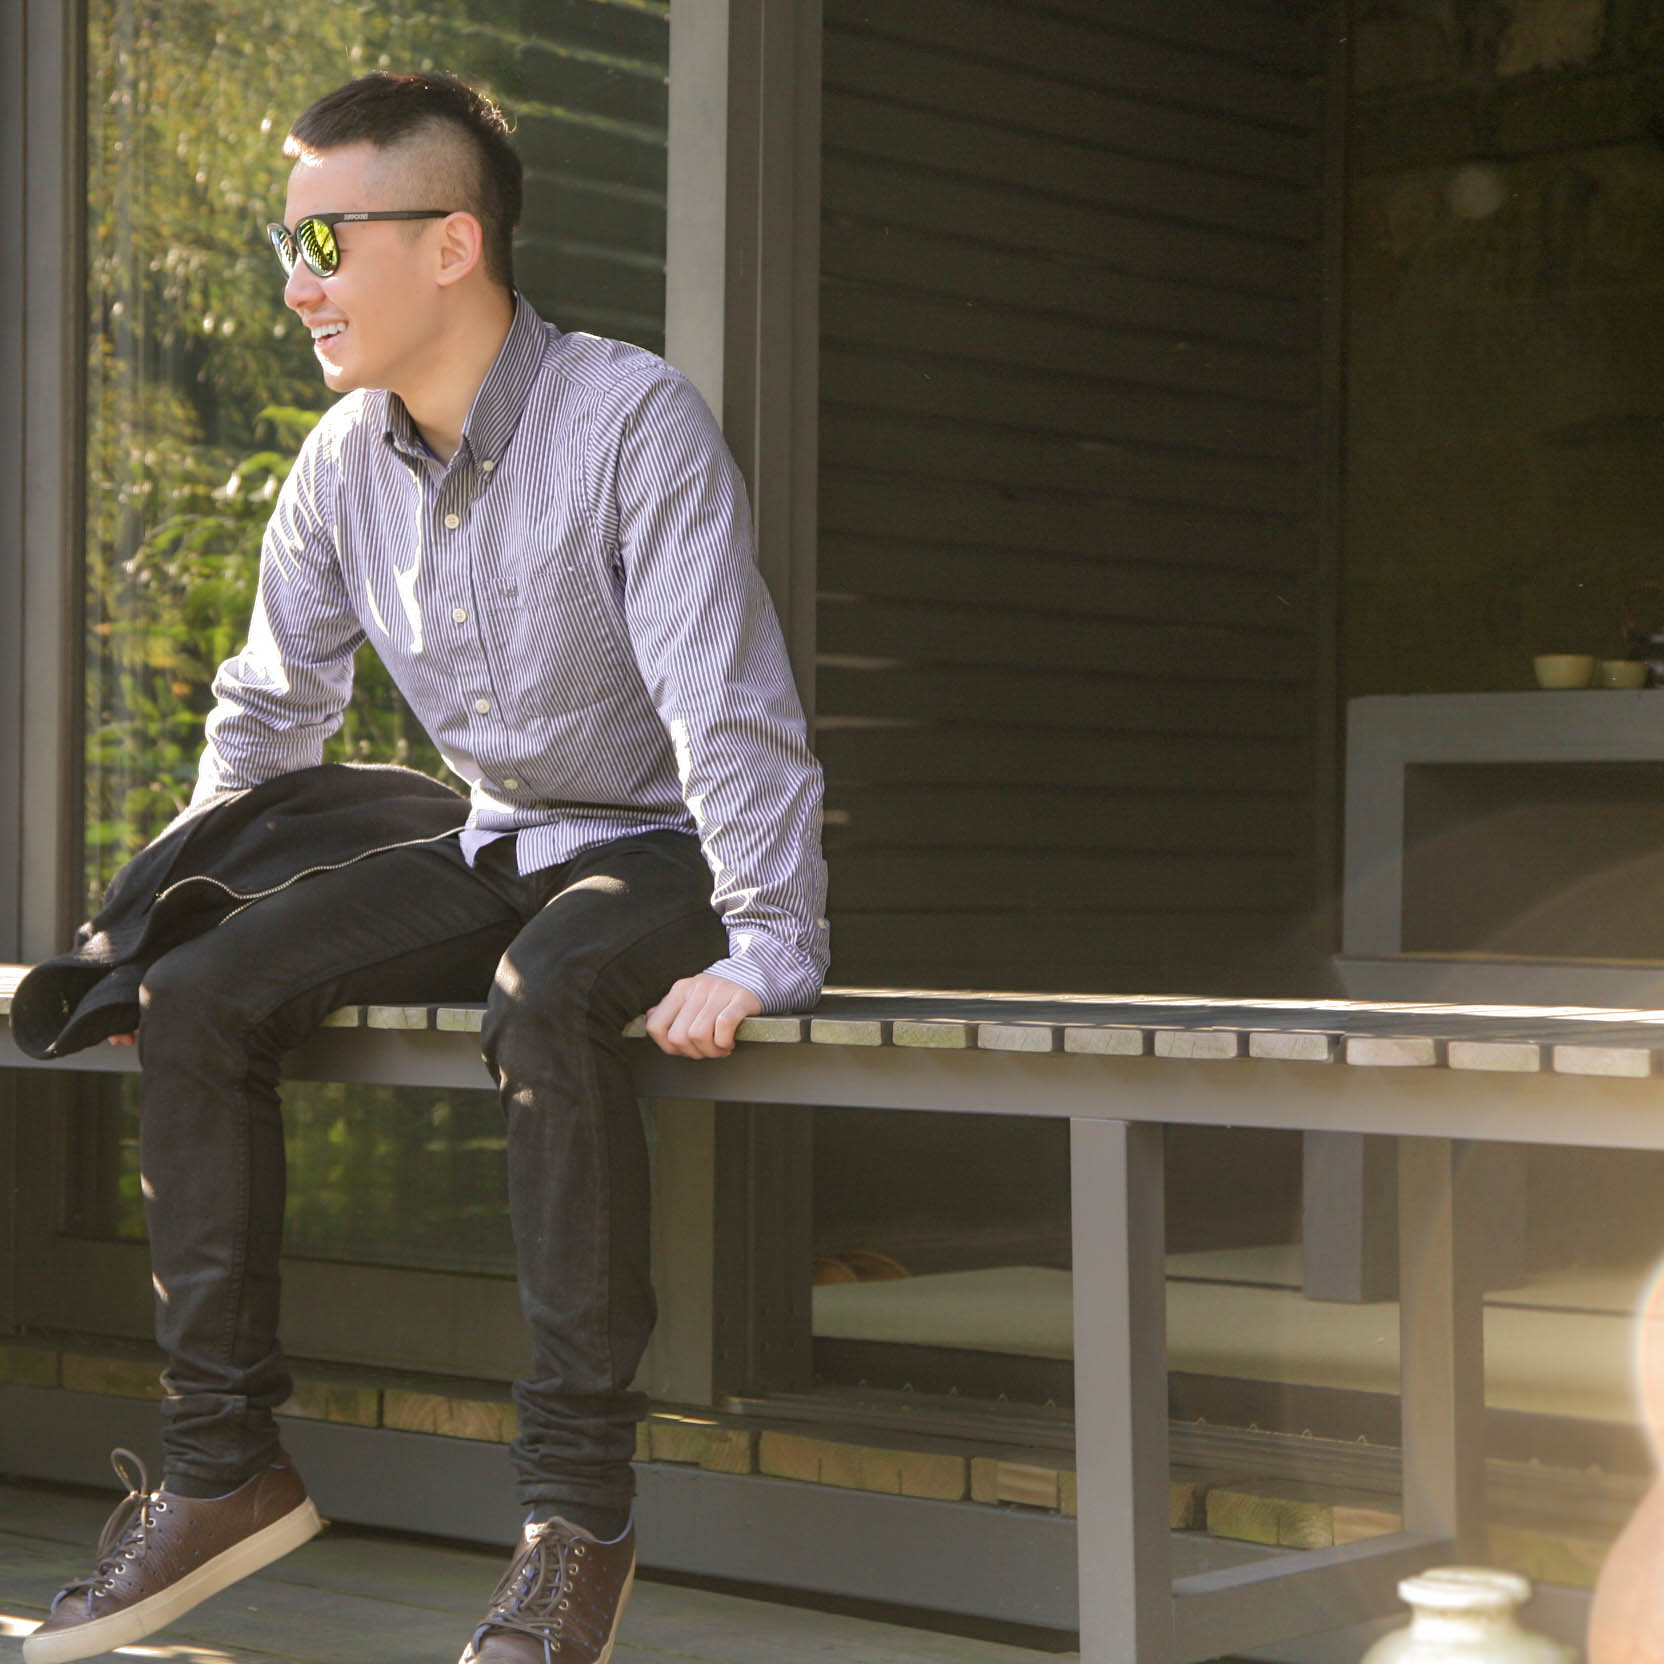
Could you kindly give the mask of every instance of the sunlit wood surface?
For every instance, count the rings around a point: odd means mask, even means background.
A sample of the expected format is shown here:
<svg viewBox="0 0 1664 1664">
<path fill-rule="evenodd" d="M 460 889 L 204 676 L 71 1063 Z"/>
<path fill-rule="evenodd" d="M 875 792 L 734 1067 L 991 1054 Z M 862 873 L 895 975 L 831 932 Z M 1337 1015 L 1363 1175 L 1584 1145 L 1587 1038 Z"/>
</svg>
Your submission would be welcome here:
<svg viewBox="0 0 1664 1664">
<path fill-rule="evenodd" d="M 224 1592 L 157 1636 L 108 1657 L 209 1664 L 453 1664 L 506 1562 L 507 1553 L 333 1528 L 313 1543 Z M 638 1579 L 613 1664 L 867 1664 L 1060 1664 L 1057 1654 L 656 1583 Z M 16 1641 L 42 1619 L 53 1590 L 88 1570 L 87 1557 L 113 1500 L 49 1489 L 0 1486 L 0 1660 L 16 1656 Z"/>
</svg>

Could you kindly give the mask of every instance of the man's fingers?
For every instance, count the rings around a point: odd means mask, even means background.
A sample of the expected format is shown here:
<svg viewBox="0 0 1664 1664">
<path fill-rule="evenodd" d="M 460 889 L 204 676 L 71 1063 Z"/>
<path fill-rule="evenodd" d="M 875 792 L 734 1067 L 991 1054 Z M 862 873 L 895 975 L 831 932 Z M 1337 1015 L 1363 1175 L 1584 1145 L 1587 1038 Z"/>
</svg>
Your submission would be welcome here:
<svg viewBox="0 0 1664 1664">
<path fill-rule="evenodd" d="M 649 1035 L 662 1050 L 674 1055 L 700 1056 L 690 1037 L 700 1004 L 698 978 L 685 978 L 674 983 L 663 999 L 647 1014 L 647 1030 Z"/>
<path fill-rule="evenodd" d="M 691 979 L 683 978 L 674 983 L 661 1001 L 646 1013 L 646 1026 L 648 1035 L 663 1049 L 670 1049 L 666 1044 L 670 1028 L 681 1012 Z"/>
<path fill-rule="evenodd" d="M 744 1001 L 731 997 L 716 1014 L 713 1038 L 720 1054 L 725 1056 L 733 1050 L 738 1027 L 747 1014 Z"/>
<path fill-rule="evenodd" d="M 670 1037 L 680 1054 L 695 1057 L 707 1057 L 715 1055 L 712 1037 L 715 1008 L 720 1000 L 720 994 L 708 986 L 690 990 L 683 1002 L 681 1011 L 670 1030 Z"/>
<path fill-rule="evenodd" d="M 734 1048 L 734 1039 L 744 1018 L 756 1016 L 761 1007 L 753 992 L 726 978 L 703 973 L 672 984 L 665 996 L 647 1015 L 647 1032 L 660 1049 L 680 1057 L 727 1057 Z"/>
<path fill-rule="evenodd" d="M 647 1015 L 647 1033 L 666 1053 L 698 1058 L 725 1056 L 732 1052 L 739 1024 L 748 1016 L 757 1014 L 762 1008 L 756 996 L 738 984 L 708 973 L 678 981 Z"/>
</svg>

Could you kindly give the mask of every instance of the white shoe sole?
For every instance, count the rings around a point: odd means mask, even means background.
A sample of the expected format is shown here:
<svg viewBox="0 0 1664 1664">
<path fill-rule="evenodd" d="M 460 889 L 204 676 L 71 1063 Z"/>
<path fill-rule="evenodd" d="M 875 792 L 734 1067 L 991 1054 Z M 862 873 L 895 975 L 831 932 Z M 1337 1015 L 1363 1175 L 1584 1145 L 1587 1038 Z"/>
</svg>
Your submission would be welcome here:
<svg viewBox="0 0 1664 1664">
<path fill-rule="evenodd" d="M 133 1606 L 75 1627 L 23 1639 L 23 1656 L 27 1664 L 63 1664 L 94 1657 L 142 1639 L 167 1626 L 216 1593 L 294 1550 L 317 1534 L 325 1523 L 310 1498 L 262 1530 L 245 1538 L 163 1590 Z"/>
</svg>

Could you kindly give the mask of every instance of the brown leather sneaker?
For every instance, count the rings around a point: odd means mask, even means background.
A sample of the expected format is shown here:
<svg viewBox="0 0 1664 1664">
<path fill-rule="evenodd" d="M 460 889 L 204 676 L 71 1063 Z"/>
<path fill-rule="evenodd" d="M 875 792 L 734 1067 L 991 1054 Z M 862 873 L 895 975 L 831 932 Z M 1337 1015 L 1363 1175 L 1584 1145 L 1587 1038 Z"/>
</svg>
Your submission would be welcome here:
<svg viewBox="0 0 1664 1664">
<path fill-rule="evenodd" d="M 617 1541 L 605 1544 L 561 1518 L 542 1523 L 527 1523 L 521 1544 L 492 1597 L 489 1611 L 463 1652 L 458 1664 L 607 1664 L 613 1653 L 619 1622 L 632 1585 L 635 1562 L 634 1518 Z"/>
<path fill-rule="evenodd" d="M 96 1550 L 97 1562 L 91 1575 L 60 1590 L 44 1623 L 22 1643 L 26 1664 L 63 1664 L 100 1655 L 149 1635 L 171 1623 L 210 1596 L 299 1546 L 322 1529 L 323 1522 L 286 1454 L 228 1496 L 207 1500 L 185 1498 L 160 1490 L 150 1494 L 144 1464 L 131 1451 L 113 1451 L 111 1464 L 130 1491 L 106 1523 Z"/>
</svg>

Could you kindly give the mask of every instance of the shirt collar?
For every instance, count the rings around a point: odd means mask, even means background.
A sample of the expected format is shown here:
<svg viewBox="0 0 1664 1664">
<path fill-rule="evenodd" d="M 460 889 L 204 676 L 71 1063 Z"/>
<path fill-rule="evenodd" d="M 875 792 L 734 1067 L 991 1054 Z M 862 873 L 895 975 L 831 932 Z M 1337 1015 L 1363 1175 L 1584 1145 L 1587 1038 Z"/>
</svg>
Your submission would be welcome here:
<svg viewBox="0 0 1664 1664">
<path fill-rule="evenodd" d="M 516 292 L 514 314 L 507 336 L 475 398 L 463 427 L 462 445 L 476 461 L 495 465 L 512 437 L 538 371 L 549 329 L 524 296 Z M 387 394 L 384 433 L 402 451 L 431 455 L 402 400 L 394 393 Z"/>
</svg>

